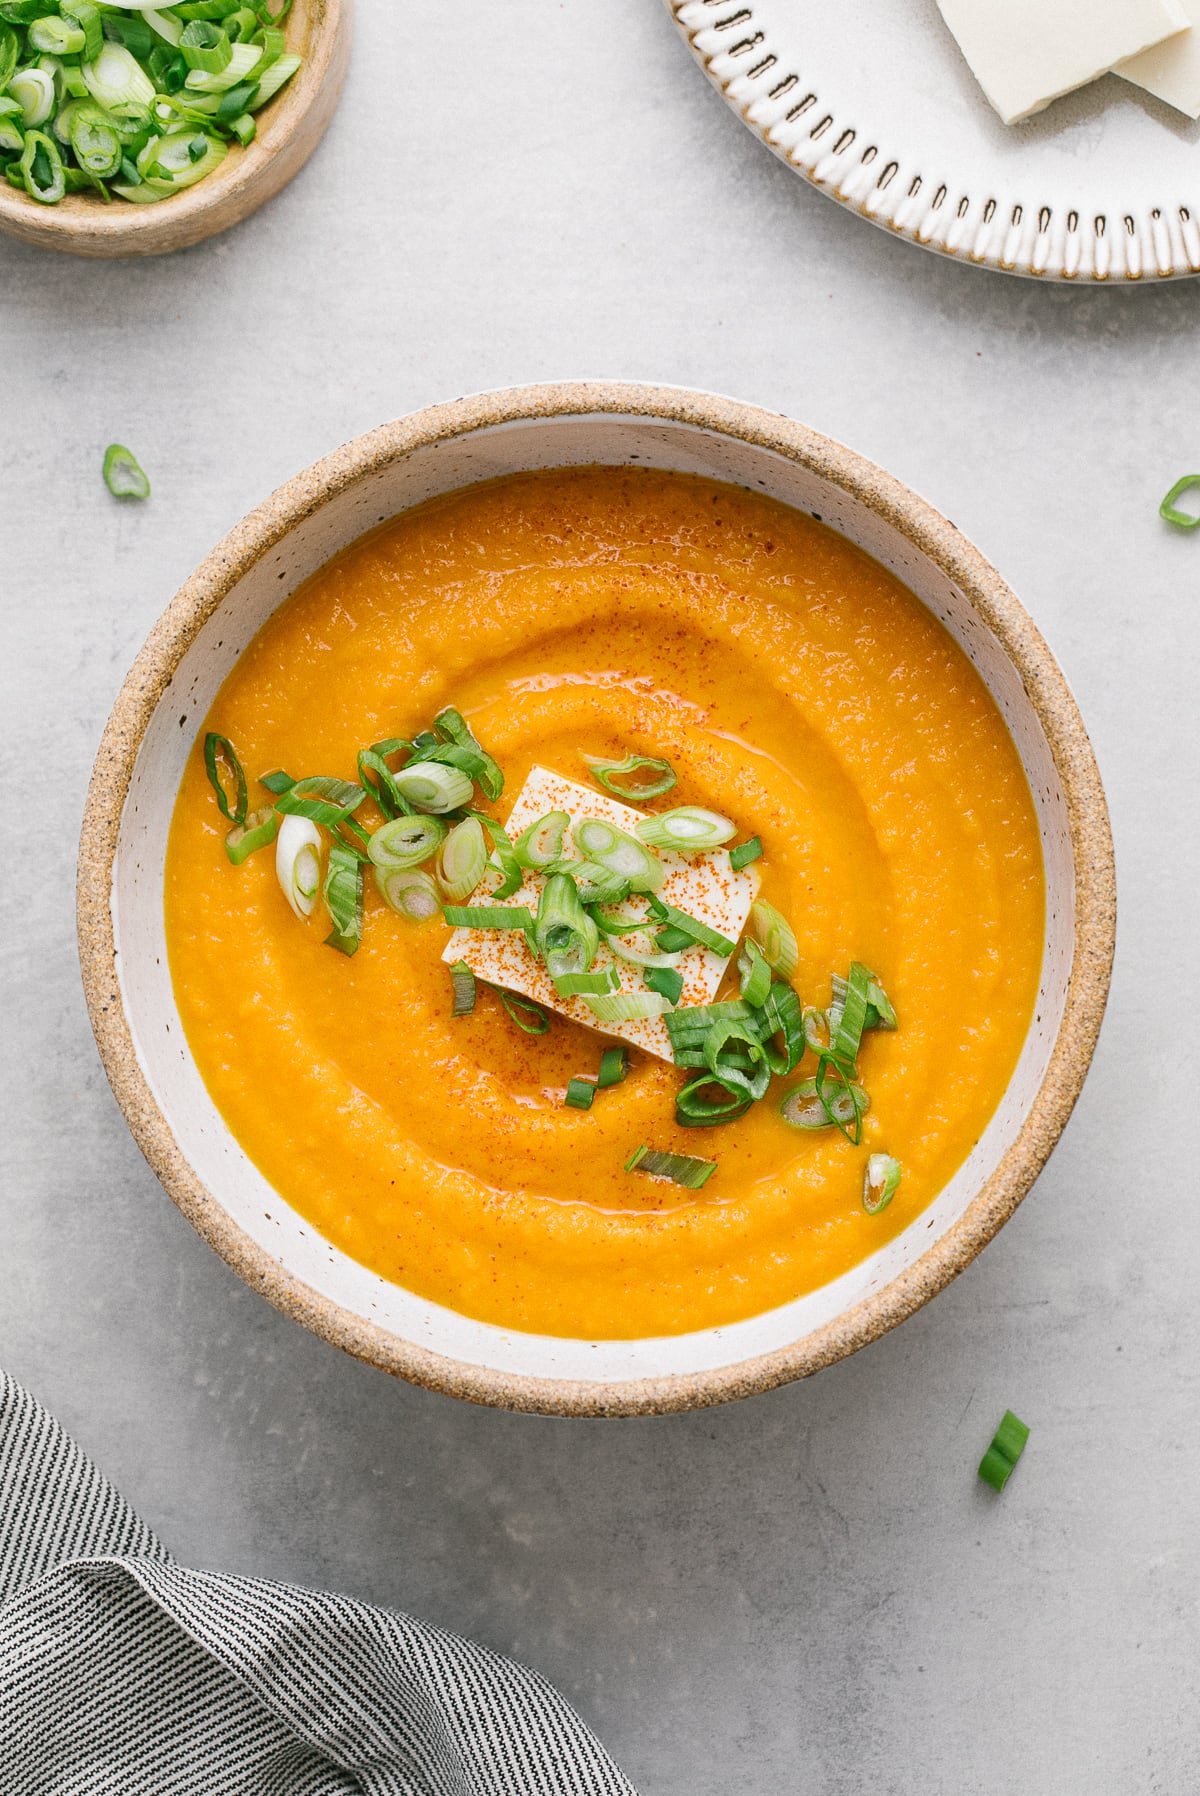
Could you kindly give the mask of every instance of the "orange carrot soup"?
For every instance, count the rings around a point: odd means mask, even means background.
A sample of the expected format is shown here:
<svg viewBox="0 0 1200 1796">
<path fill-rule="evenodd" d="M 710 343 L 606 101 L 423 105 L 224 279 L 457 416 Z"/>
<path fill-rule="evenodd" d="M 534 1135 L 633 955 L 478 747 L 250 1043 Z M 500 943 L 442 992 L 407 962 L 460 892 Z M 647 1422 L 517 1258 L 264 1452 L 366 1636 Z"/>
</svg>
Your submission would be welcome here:
<svg viewBox="0 0 1200 1796">
<path fill-rule="evenodd" d="M 226 679 L 182 780 L 166 860 L 166 925 L 174 989 L 192 1054 L 228 1128 L 269 1181 L 326 1239 L 387 1279 L 475 1319 L 560 1336 L 630 1339 L 726 1325 L 799 1297 L 850 1269 L 913 1221 L 967 1158 L 1006 1089 L 1029 1024 L 1041 970 L 1044 894 L 1038 823 L 1017 751 L 982 680 L 949 634 L 895 577 L 824 525 L 749 491 L 654 471 L 590 467 L 509 477 L 458 492 L 401 516 L 342 552 L 278 608 Z"/>
</svg>

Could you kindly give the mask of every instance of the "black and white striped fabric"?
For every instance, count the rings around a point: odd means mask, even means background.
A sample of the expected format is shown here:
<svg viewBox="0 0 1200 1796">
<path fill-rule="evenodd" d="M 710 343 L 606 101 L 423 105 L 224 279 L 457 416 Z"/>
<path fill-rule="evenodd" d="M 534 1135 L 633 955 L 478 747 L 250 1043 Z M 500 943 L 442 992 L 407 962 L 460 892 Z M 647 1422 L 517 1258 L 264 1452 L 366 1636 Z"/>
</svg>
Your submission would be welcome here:
<svg viewBox="0 0 1200 1796">
<path fill-rule="evenodd" d="M 23 1388 L 0 1371 L 0 1789 L 21 1796 L 530 1796 L 635 1796 L 630 1785 L 563 1699 L 541 1677 L 485 1649 L 399 1613 L 274 1582 L 195 1572 L 179 1565 L 61 1428 Z"/>
</svg>

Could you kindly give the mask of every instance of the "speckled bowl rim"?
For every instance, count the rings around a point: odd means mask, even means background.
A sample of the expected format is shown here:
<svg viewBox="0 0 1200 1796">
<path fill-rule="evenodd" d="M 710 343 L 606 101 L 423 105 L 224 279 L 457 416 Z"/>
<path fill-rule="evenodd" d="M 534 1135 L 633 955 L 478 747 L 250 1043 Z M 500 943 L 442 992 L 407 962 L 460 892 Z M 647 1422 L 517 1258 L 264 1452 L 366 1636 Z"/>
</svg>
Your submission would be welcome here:
<svg viewBox="0 0 1200 1796">
<path fill-rule="evenodd" d="M 1106 1003 L 1115 942 L 1115 875 L 1111 832 L 1098 767 L 1076 703 L 1050 650 L 1016 597 L 977 549 L 925 501 L 864 458 L 792 420 L 727 398 L 682 389 L 618 382 L 570 382 L 514 388 L 430 407 L 361 436 L 291 479 L 233 529 L 188 579 L 154 627 L 121 689 L 103 735 L 91 780 L 81 840 L 77 890 L 79 946 L 87 1006 L 105 1070 L 132 1133 L 155 1174 L 193 1227 L 248 1284 L 309 1330 L 374 1366 L 436 1391 L 510 1410 L 579 1416 L 669 1413 L 752 1395 L 815 1372 L 872 1342 L 924 1305 L 972 1261 L 1025 1197 L 1070 1116 L 1092 1057 Z M 612 1382 L 538 1378 L 467 1364 L 415 1345 L 321 1296 L 295 1278 L 235 1225 L 183 1156 L 141 1070 L 115 970 L 112 885 L 122 811 L 143 735 L 186 650 L 235 584 L 297 524 L 361 479 L 418 450 L 500 425 L 578 415 L 623 415 L 698 427 L 774 453 L 808 468 L 881 516 L 955 583 L 1014 664 L 1045 733 L 1063 791 L 1074 864 L 1075 928 L 1068 992 L 1046 1071 L 1019 1135 L 960 1219 L 903 1273 L 841 1316 L 783 1348 L 714 1370 Z"/>
</svg>

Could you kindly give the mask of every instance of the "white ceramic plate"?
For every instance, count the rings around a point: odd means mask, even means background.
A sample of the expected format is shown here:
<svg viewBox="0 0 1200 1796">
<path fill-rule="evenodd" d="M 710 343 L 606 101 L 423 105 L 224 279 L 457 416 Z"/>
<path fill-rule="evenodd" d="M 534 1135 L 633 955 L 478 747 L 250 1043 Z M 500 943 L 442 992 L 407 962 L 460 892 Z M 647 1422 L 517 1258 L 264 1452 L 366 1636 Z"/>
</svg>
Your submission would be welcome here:
<svg viewBox="0 0 1200 1796">
<path fill-rule="evenodd" d="M 1050 279 L 1093 281 L 1158 280 L 1200 272 L 1200 126 L 1116 76 L 1106 76 L 1019 126 L 1004 126 L 984 98 L 933 0 L 665 0 L 708 76 L 753 131 L 794 169 L 833 198 L 915 243 L 988 268 Z"/>
</svg>

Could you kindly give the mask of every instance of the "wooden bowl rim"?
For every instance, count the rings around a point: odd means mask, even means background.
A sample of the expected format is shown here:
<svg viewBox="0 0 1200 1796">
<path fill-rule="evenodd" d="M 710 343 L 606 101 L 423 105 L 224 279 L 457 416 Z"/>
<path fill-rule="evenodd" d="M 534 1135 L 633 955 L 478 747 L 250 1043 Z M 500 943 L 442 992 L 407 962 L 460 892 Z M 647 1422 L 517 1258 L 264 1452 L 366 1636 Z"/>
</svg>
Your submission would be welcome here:
<svg viewBox="0 0 1200 1796">
<path fill-rule="evenodd" d="M 103 735 L 91 780 L 80 847 L 77 900 L 80 956 L 89 1013 L 107 1076 L 144 1156 L 187 1219 L 245 1281 L 314 1333 L 375 1366 L 430 1389 L 502 1408 L 566 1416 L 661 1414 L 717 1404 L 807 1376 L 880 1337 L 930 1300 L 974 1259 L 1025 1197 L 1067 1122 L 1086 1075 L 1104 1014 L 1115 944 L 1116 891 L 1112 838 L 1099 771 L 1079 710 L 1052 653 L 1013 592 L 974 546 L 926 501 L 858 454 L 790 419 L 727 398 L 675 388 L 618 382 L 570 382 L 509 389 L 427 408 L 360 436 L 288 481 L 226 536 L 180 589 L 152 631 L 120 690 Z M 419 449 L 524 420 L 597 414 L 624 415 L 691 425 L 765 449 L 810 469 L 883 517 L 954 582 L 1015 665 L 1046 737 L 1063 791 L 1074 866 L 1076 916 L 1071 971 L 1064 1012 L 1038 1092 L 1016 1140 L 958 1221 L 890 1283 L 829 1323 L 782 1348 L 714 1370 L 605 1383 L 534 1377 L 467 1364 L 413 1344 L 303 1286 L 237 1227 L 185 1160 L 140 1068 L 115 968 L 112 884 L 122 810 L 147 724 L 191 642 L 236 583 L 298 523 L 356 482 Z"/>
<path fill-rule="evenodd" d="M 145 206 L 78 193 L 53 206 L 42 205 L 0 180 L 0 232 L 41 248 L 92 257 L 115 257 L 170 253 L 208 239 L 249 216 L 291 180 L 318 145 L 337 106 L 348 65 L 354 0 L 295 0 L 288 25 L 302 24 L 301 41 L 307 42 L 303 65 L 282 92 L 258 115 L 259 135 L 244 149 L 234 143 L 221 166 L 206 179 L 158 204 Z"/>
</svg>

